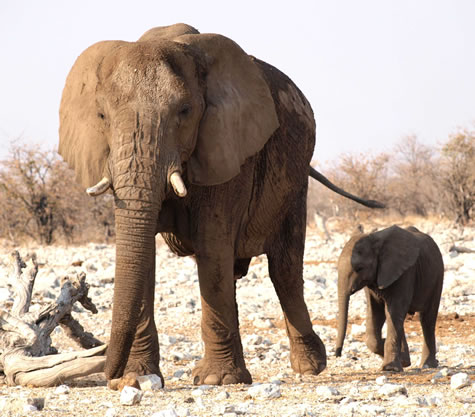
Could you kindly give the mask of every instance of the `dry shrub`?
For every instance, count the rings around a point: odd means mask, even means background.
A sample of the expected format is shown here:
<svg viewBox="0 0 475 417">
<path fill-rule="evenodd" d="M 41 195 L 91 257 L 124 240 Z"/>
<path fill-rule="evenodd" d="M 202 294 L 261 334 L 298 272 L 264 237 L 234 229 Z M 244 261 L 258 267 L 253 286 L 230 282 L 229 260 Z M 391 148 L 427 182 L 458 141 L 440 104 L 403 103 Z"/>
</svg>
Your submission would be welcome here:
<svg viewBox="0 0 475 417">
<path fill-rule="evenodd" d="M 113 215 L 111 197 L 100 197 L 95 200 L 90 198 L 74 180 L 74 174 L 66 165 L 55 151 L 45 151 L 30 145 L 12 144 L 10 152 L 10 157 L 0 163 L 0 196 L 2 203 L 0 210 L 0 237 L 19 243 L 29 239 L 47 245 L 60 241 L 68 243 L 77 243 L 90 240 L 104 241 L 106 236 L 113 237 Z"/>
<path fill-rule="evenodd" d="M 325 224 L 330 217 L 344 217 L 350 221 L 353 228 L 378 216 L 404 218 L 411 215 L 427 217 L 434 216 L 439 219 L 442 215 L 461 224 L 465 224 L 473 220 L 475 203 L 475 131 L 465 129 L 452 134 L 440 150 L 423 144 L 413 135 L 402 138 L 390 153 L 370 154 L 343 154 L 332 165 L 320 170 L 334 183 L 349 192 L 365 199 L 374 199 L 386 204 L 387 209 L 382 211 L 369 209 L 338 195 L 311 181 L 309 186 L 308 203 L 308 224 Z"/>
<path fill-rule="evenodd" d="M 441 186 L 444 197 L 445 204 L 442 208 L 447 216 L 455 217 L 456 223 L 465 224 L 469 223 L 474 218 L 475 194 L 475 131 L 464 129 L 457 132 L 451 135 L 448 142 L 442 146 L 440 161 L 440 170 Z"/>
</svg>

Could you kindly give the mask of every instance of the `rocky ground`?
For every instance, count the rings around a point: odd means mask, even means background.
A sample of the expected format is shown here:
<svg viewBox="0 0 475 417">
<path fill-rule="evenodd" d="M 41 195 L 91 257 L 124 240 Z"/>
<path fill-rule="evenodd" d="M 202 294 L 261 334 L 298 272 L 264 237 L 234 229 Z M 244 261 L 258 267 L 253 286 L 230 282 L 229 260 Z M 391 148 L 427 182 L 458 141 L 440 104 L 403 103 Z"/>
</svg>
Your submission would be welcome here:
<svg viewBox="0 0 475 417">
<path fill-rule="evenodd" d="M 156 321 L 159 331 L 162 358 L 161 368 L 167 384 L 164 389 L 144 391 L 140 402 L 134 405 L 121 405 L 121 393 L 107 389 L 103 374 L 96 374 L 50 388 L 9 387 L 0 383 L 0 416 L 154 416 L 335 416 L 339 415 L 372 416 L 475 416 L 475 254 L 450 251 L 453 246 L 475 249 L 475 227 L 453 228 L 449 223 L 420 221 L 414 224 L 434 237 L 443 254 L 446 271 L 437 331 L 439 369 L 422 370 L 418 367 L 421 350 L 421 329 L 416 317 L 405 323 L 413 364 L 402 373 L 383 373 L 379 371 L 381 359 L 368 351 L 363 341 L 364 331 L 365 299 L 362 290 L 350 300 L 350 323 L 342 357 L 334 358 L 334 345 L 336 336 L 337 288 L 336 260 L 349 235 L 340 231 L 337 223 L 326 224 L 331 237 L 328 241 L 317 229 L 308 229 L 304 274 L 306 299 L 315 328 L 327 347 L 328 368 L 318 377 L 300 377 L 290 369 L 288 340 L 285 333 L 280 306 L 268 276 L 266 259 L 261 257 L 254 259 L 248 275 L 238 282 L 238 299 L 242 337 L 247 365 L 254 379 L 253 386 L 196 387 L 192 385 L 191 370 L 203 351 L 200 335 L 200 301 L 197 274 L 193 259 L 174 257 L 160 240 L 157 252 Z M 85 271 L 90 288 L 89 294 L 99 311 L 96 316 L 78 306 L 73 313 L 83 326 L 101 340 L 107 341 L 110 329 L 115 255 L 113 245 L 91 244 L 78 247 L 20 247 L 22 256 L 33 249 L 42 265 L 37 276 L 31 310 L 41 309 L 59 295 L 59 278 L 72 268 Z M 8 253 L 14 248 L 3 245 L 0 249 L 0 307 L 11 305 L 10 295 L 1 280 L 5 278 Z M 58 327 L 53 335 L 54 345 L 62 352 L 78 349 Z M 44 407 L 38 412 L 31 404 L 33 398 L 44 398 Z M 72 267 L 82 262 L 82 267 Z"/>
</svg>

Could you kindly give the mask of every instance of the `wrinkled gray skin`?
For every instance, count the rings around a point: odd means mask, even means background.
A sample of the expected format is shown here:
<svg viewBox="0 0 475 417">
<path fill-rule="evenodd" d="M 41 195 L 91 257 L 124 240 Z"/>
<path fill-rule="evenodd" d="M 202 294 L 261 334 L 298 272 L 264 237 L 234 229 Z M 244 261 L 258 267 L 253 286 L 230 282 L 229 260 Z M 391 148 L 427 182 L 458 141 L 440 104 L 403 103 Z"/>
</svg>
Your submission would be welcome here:
<svg viewBox="0 0 475 417">
<path fill-rule="evenodd" d="M 344 247 L 338 261 L 338 294 L 339 306 L 336 356 L 340 356 L 347 327 L 349 299 L 352 294 L 364 287 L 367 301 L 366 330 L 366 344 L 371 351 L 383 357 L 382 371 L 401 371 L 411 363 L 404 331 L 404 321 L 407 314 L 419 313 L 424 340 L 420 367 L 437 367 L 435 333 L 436 322 L 443 283 L 444 267 L 441 252 L 431 237 L 421 232 L 414 227 L 403 229 L 397 226 L 393 226 L 370 234 L 360 234 L 352 237 Z M 387 322 L 387 340 L 382 339 L 381 330 L 385 321 Z"/>
<path fill-rule="evenodd" d="M 246 274 L 251 257 L 267 254 L 270 275 L 283 309 L 291 349 L 290 359 L 293 370 L 305 374 L 319 374 L 326 366 L 325 347 L 313 330 L 303 295 L 302 274 L 306 219 L 306 199 L 309 173 L 318 177 L 309 166 L 315 143 L 315 122 L 310 104 L 292 81 L 277 69 L 248 55 L 230 39 L 214 34 L 201 34 L 191 26 L 179 24 L 151 29 L 136 42 L 112 41 L 99 42 L 80 54 L 67 79 L 60 107 L 60 153 L 75 171 L 78 181 L 95 196 L 111 187 L 115 200 L 116 242 L 116 269 L 111 332 L 105 369 L 107 380 L 114 381 L 128 373 L 159 374 L 159 347 L 153 311 L 155 287 L 155 235 L 160 232 L 172 251 L 181 256 L 194 255 L 197 263 L 202 307 L 202 335 L 205 347 L 204 356 L 193 371 L 194 383 L 199 384 L 251 383 L 251 376 L 246 368 L 242 350 L 235 293 L 235 280 Z M 184 182 L 180 185 L 173 182 L 178 176 Z"/>
</svg>

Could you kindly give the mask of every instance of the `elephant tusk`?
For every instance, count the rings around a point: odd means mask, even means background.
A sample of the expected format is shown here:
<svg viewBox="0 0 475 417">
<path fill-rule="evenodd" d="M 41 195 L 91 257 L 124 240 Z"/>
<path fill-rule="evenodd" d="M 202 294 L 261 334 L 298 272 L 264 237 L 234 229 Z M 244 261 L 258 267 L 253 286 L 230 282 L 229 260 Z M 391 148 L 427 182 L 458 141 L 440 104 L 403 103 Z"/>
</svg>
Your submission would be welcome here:
<svg viewBox="0 0 475 417">
<path fill-rule="evenodd" d="M 111 181 L 107 177 L 103 177 L 97 184 L 93 186 L 86 189 L 87 194 L 90 196 L 98 196 L 104 193 L 108 190 L 111 185 Z"/>
<path fill-rule="evenodd" d="M 172 186 L 174 191 L 178 197 L 185 197 L 187 194 L 187 190 L 180 173 L 177 170 L 170 175 L 170 182 Z"/>
</svg>

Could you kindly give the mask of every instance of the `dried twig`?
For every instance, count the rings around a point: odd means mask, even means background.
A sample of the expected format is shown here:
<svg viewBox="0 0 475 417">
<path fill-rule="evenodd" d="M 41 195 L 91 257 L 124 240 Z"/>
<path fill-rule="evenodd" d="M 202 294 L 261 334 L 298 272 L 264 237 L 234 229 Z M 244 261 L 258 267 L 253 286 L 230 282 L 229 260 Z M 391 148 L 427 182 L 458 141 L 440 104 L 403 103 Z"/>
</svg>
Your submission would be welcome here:
<svg viewBox="0 0 475 417">
<path fill-rule="evenodd" d="M 89 311 L 97 314 L 97 309 L 88 296 L 89 286 L 85 282 L 86 275 L 82 273 L 62 278 L 61 293 L 56 301 L 38 313 L 28 313 L 35 279 L 38 271 L 38 266 L 35 255 L 27 258 L 28 265 L 21 258 L 16 250 L 12 253 L 10 282 L 15 294 L 15 303 L 10 313 L 0 309 L 0 367 L 6 375 L 8 384 L 19 385 L 48 386 L 58 384 L 70 379 L 102 371 L 104 366 L 106 345 L 84 330 L 80 323 L 72 317 L 72 309 L 75 302 L 79 302 Z M 66 334 L 82 347 L 89 350 L 59 354 L 51 344 L 51 333 L 58 325 L 65 329 Z"/>
</svg>

